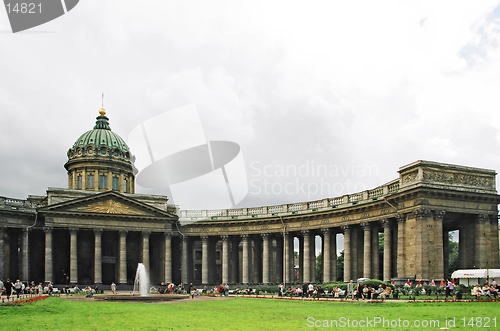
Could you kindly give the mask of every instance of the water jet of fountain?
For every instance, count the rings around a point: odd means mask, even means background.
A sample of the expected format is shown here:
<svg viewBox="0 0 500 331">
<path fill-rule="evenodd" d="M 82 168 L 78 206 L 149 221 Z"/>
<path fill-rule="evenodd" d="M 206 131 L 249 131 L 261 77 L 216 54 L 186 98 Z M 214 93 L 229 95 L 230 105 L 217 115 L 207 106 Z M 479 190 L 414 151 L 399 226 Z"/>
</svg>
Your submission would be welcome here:
<svg viewBox="0 0 500 331">
<path fill-rule="evenodd" d="M 135 280 L 134 283 L 133 294 L 139 293 L 142 296 L 147 296 L 149 292 L 149 283 L 147 273 L 144 264 L 140 263 L 138 263 Z"/>
</svg>

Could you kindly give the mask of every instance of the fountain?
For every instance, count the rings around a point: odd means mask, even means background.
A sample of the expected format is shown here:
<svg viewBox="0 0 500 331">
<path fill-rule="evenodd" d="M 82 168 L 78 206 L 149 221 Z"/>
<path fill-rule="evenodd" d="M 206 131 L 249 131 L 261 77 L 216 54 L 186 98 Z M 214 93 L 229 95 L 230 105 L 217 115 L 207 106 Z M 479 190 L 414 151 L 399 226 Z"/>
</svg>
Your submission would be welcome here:
<svg viewBox="0 0 500 331">
<path fill-rule="evenodd" d="M 138 263 L 135 279 L 134 283 L 133 294 L 139 293 L 142 296 L 147 296 L 149 293 L 149 282 L 147 273 L 144 264 L 140 263 Z"/>
<path fill-rule="evenodd" d="M 95 295 L 94 298 L 95 300 L 106 301 L 119 301 L 142 302 L 163 302 L 189 298 L 189 295 L 177 295 L 155 294 L 149 294 L 149 289 L 150 287 L 149 280 L 145 266 L 141 263 L 138 263 L 134 284 L 133 291 L 131 294 L 117 294 L 119 295 L 111 294 Z"/>
</svg>

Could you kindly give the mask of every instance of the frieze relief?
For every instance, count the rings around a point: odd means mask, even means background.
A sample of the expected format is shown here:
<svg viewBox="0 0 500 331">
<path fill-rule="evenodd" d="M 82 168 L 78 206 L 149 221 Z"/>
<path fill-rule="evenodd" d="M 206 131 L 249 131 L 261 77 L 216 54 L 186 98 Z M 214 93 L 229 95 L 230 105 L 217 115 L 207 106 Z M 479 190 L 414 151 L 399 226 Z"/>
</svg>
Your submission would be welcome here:
<svg viewBox="0 0 500 331">
<path fill-rule="evenodd" d="M 403 177 L 403 183 L 406 184 L 416 181 L 418 175 L 418 171 L 413 171 L 413 172 L 406 174 Z"/>
<path fill-rule="evenodd" d="M 492 179 L 483 176 L 479 176 L 459 173 L 448 173 L 432 171 L 423 171 L 423 179 L 429 181 L 440 183 L 471 186 L 492 188 L 494 184 Z"/>
</svg>

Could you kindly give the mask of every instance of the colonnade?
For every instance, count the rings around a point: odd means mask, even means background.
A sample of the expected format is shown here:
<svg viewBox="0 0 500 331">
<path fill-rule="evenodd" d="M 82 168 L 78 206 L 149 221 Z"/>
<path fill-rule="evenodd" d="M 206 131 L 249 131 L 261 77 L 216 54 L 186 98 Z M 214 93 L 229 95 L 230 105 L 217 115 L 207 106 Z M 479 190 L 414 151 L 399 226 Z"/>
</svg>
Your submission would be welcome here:
<svg viewBox="0 0 500 331">
<path fill-rule="evenodd" d="M 76 284 L 85 281 L 98 284 L 103 283 L 103 278 L 112 279 L 118 284 L 132 283 L 137 261 L 141 262 L 153 273 L 152 280 L 164 282 L 214 284 L 220 283 L 243 284 L 269 284 L 301 282 L 333 281 L 338 280 L 337 253 L 342 247 L 337 245 L 337 234 L 343 235 L 344 265 L 342 280 L 346 282 L 362 277 L 389 280 L 396 278 L 443 279 L 448 273 L 448 232 L 459 230 L 459 269 L 500 268 L 497 216 L 490 214 L 447 214 L 443 211 L 418 208 L 409 213 L 399 213 L 369 221 L 353 222 L 339 226 L 294 231 L 226 234 L 182 235 L 178 233 L 162 233 L 147 231 L 127 231 L 122 229 L 54 228 L 49 226 L 36 229 L 17 229 L 11 243 L 7 239 L 7 228 L 0 228 L 0 256 L 0 278 L 8 276 L 7 267 L 17 262 L 19 272 L 15 276 L 27 280 L 36 278 L 33 266 L 42 263 L 43 281 L 60 282 L 61 269 L 68 270 L 68 283 Z M 316 279 L 316 253 L 320 249 L 322 253 L 321 279 Z M 92 277 L 81 277 L 82 269 L 91 268 Z M 294 240 L 298 240 L 298 259 L 294 253 Z M 316 236 L 321 237 L 321 249 L 316 248 Z M 112 267 L 103 273 L 103 265 L 112 263 Z M 39 262 L 32 254 L 44 257 Z M 42 248 L 40 254 L 36 247 Z"/>
<path fill-rule="evenodd" d="M 132 283 L 137 265 L 131 262 L 132 258 L 127 256 L 127 252 L 139 247 L 140 254 L 132 260 L 144 263 L 147 271 L 151 271 L 150 257 L 153 255 L 161 257 L 161 261 L 154 261 L 157 267 L 153 278 L 166 282 L 172 282 L 172 233 L 154 233 L 162 238 L 162 242 L 151 243 L 150 238 L 152 233 L 148 231 L 131 231 L 108 229 L 89 229 L 44 227 L 31 231 L 25 228 L 19 231 L 18 239 L 11 243 L 6 243 L 5 239 L 7 235 L 5 229 L 0 228 L 0 268 L 0 279 L 7 278 L 19 278 L 26 281 L 31 280 L 58 283 L 64 282 L 61 273 L 68 277 L 66 281 L 72 284 L 103 284 L 103 266 L 107 263 L 113 265 L 114 272 L 105 275 L 108 282 L 113 281 L 119 284 Z M 90 243 L 85 237 L 79 245 L 79 232 L 84 232 L 88 235 L 93 234 L 94 239 Z M 15 263 L 19 263 L 18 274 L 12 267 L 13 273 L 6 270 L 6 260 L 8 265 Z M 35 247 L 43 247 L 43 258 L 39 259 L 31 255 L 37 255 Z M 92 277 L 82 277 L 82 268 L 91 268 Z M 91 257 L 93 260 L 91 264 L 79 265 L 84 257 Z M 107 250 L 103 250 L 103 235 L 111 239 L 106 246 Z M 128 238 L 128 234 L 140 235 L 140 241 Z M 19 241 L 19 259 L 13 251 L 17 246 L 16 241 Z M 43 270 L 43 275 L 35 274 L 34 269 Z"/>
</svg>

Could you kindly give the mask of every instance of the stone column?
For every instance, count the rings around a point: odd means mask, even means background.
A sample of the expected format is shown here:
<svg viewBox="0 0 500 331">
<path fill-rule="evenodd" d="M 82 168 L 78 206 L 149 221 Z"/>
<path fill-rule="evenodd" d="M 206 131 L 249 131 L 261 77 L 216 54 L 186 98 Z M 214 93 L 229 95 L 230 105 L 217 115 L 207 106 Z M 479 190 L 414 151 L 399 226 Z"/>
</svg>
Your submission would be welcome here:
<svg viewBox="0 0 500 331">
<path fill-rule="evenodd" d="M 292 284 L 293 282 L 293 249 L 293 236 L 291 233 L 287 232 L 285 234 L 285 243 L 284 241 L 285 249 L 285 280 L 286 284 Z"/>
<path fill-rule="evenodd" d="M 208 236 L 203 236 L 201 237 L 202 243 L 202 284 L 208 284 Z"/>
<path fill-rule="evenodd" d="M 22 238 L 21 255 L 22 253 L 21 259 L 22 257 L 21 266 L 21 279 L 27 281 L 29 281 L 29 249 L 28 245 L 29 239 L 29 231 L 27 228 L 23 228 L 25 229 L 22 229 Z"/>
<path fill-rule="evenodd" d="M 241 278 L 243 284 L 248 284 L 249 282 L 249 248 L 248 235 L 244 234 L 240 236 L 242 240 L 243 251 L 242 254 L 242 274 Z"/>
<path fill-rule="evenodd" d="M 229 283 L 229 236 L 227 235 L 223 235 L 222 237 L 221 235 L 222 243 L 222 283 Z"/>
<path fill-rule="evenodd" d="M 182 240 L 182 251 L 181 272 L 181 279 L 182 283 L 186 286 L 189 282 L 189 254 L 188 256 L 189 246 L 188 237 L 183 235 Z"/>
<path fill-rule="evenodd" d="M 487 268 L 486 259 L 486 242 L 487 238 L 486 237 L 485 224 L 487 223 L 488 219 L 487 215 L 479 214 L 477 220 L 477 226 L 476 239 L 478 243 L 475 247 L 478 247 L 478 252 L 476 252 L 476 259 L 479 263 L 475 267 L 482 269 Z"/>
<path fill-rule="evenodd" d="M 309 249 L 310 259 L 310 282 L 315 283 L 316 281 L 316 256 L 315 251 L 316 253 L 315 244 L 316 246 L 315 234 L 311 232 L 310 237 Z M 292 254 L 293 252 L 293 241 L 292 243 Z"/>
<path fill-rule="evenodd" d="M 270 238 L 268 233 L 264 233 L 262 234 L 261 234 L 263 242 L 262 245 L 263 245 L 262 252 L 262 273 L 263 271 L 262 277 L 262 281 L 265 285 L 266 284 L 270 283 L 270 270 L 269 266 L 270 266 L 269 260 L 270 262 L 270 257 L 269 240 Z"/>
<path fill-rule="evenodd" d="M 230 278 L 232 283 L 239 283 L 239 238 L 236 236 L 232 236 L 231 245 L 231 273 Z"/>
<path fill-rule="evenodd" d="M 330 244 L 331 246 L 330 239 L 330 229 L 328 228 L 324 228 L 322 229 L 321 229 L 323 236 L 323 242 L 322 240 L 323 247 L 322 251 L 323 263 L 323 283 L 326 283 L 331 281 L 331 260 L 330 255 L 331 251 Z"/>
<path fill-rule="evenodd" d="M 70 283 L 75 284 L 79 283 L 78 282 L 78 274 L 77 253 L 77 229 L 75 228 L 71 228 L 69 229 L 70 235 Z"/>
<path fill-rule="evenodd" d="M 363 277 L 368 278 L 372 278 L 371 275 L 371 226 L 372 225 L 367 222 L 365 222 L 360 225 L 363 227 L 364 233 L 364 248 L 363 252 L 364 256 L 363 263 Z"/>
<path fill-rule="evenodd" d="M 310 259 L 310 235 L 308 230 L 303 230 L 302 233 L 304 245 L 303 254 L 304 255 L 303 262 L 303 282 L 311 283 L 311 269 L 310 264 L 311 266 Z M 287 280 L 287 284 L 291 282 Z"/>
<path fill-rule="evenodd" d="M 492 264 L 491 268 L 495 268 L 496 269 L 500 268 L 499 240 L 498 221 L 498 216 L 496 215 L 492 215 L 491 218 L 491 232 L 490 232 L 492 237 L 491 241 L 492 247 Z"/>
<path fill-rule="evenodd" d="M 473 246 L 475 245 L 466 245 L 466 240 L 470 240 L 470 237 L 474 235 L 470 233 L 472 231 L 467 231 L 466 227 L 462 225 L 459 229 L 459 266 L 458 264 L 459 269 L 465 269 L 469 268 L 468 258 L 471 254 L 470 250 L 474 251 Z M 443 239 L 443 245 L 445 242 L 444 237 Z M 447 256 L 446 253 L 445 256 Z M 446 272 L 446 267 L 445 270 Z"/>
<path fill-rule="evenodd" d="M 404 248 L 405 250 L 404 241 L 404 227 L 406 219 L 406 216 L 403 214 L 397 214 L 396 218 L 397 220 L 398 227 L 397 250 L 398 248 L 397 255 L 397 268 L 398 278 L 404 278 L 405 276 L 405 267 L 404 269 L 405 262 L 404 258 L 405 260 Z"/>
<path fill-rule="evenodd" d="M 102 240 L 102 229 L 94 229 L 95 240 L 94 271 L 94 283 L 98 284 L 102 284 L 102 248 L 101 244 Z"/>
<path fill-rule="evenodd" d="M 165 246 L 165 250 L 164 271 L 164 281 L 167 285 L 172 282 L 172 262 L 171 237 L 171 233 L 164 233 Z"/>
<path fill-rule="evenodd" d="M 5 254 L 4 250 L 5 242 L 5 227 L 0 227 L 0 279 L 5 279 Z"/>
<path fill-rule="evenodd" d="M 304 280 L 304 241 L 303 237 L 298 237 L 299 243 L 299 280 L 300 284 L 303 284 Z"/>
<path fill-rule="evenodd" d="M 330 231 L 330 256 L 331 274 L 330 281 L 337 281 L 337 233 L 334 231 Z"/>
<path fill-rule="evenodd" d="M 146 231 L 142 231 L 142 244 L 143 242 L 142 249 L 142 263 L 144 264 L 146 271 L 149 276 L 150 280 L 151 278 L 150 262 L 149 255 L 149 244 L 150 232 Z"/>
<path fill-rule="evenodd" d="M 431 250 L 435 251 L 436 263 L 434 269 L 436 273 L 435 275 L 430 274 L 431 278 L 440 279 L 445 277 L 445 266 L 444 243 L 445 238 L 443 235 L 443 221 L 445 214 L 445 210 L 435 210 L 434 213 L 434 220 L 435 232 L 434 230 L 435 247 L 430 247 Z M 446 236 L 446 242 L 448 242 L 448 236 Z M 445 256 L 448 258 L 448 255 Z"/>
<path fill-rule="evenodd" d="M 44 278 L 46 283 L 55 281 L 52 277 L 52 228 L 50 227 L 46 227 L 42 230 L 45 231 L 45 276 Z"/>
<path fill-rule="evenodd" d="M 127 258 L 126 245 L 127 231 L 122 230 L 120 231 L 119 232 L 119 281 L 118 279 L 119 284 L 127 284 Z"/>
<path fill-rule="evenodd" d="M 284 283 L 285 278 L 283 269 L 284 265 L 284 241 L 283 237 L 279 236 L 276 236 L 276 278 L 275 276 L 274 282 L 279 283 Z"/>
<path fill-rule="evenodd" d="M 379 239 L 379 224 L 377 223 L 372 223 L 371 236 L 371 254 L 372 258 L 371 265 L 371 270 L 372 278 L 377 279 L 381 279 L 382 277 L 379 264 L 380 260 Z"/>
<path fill-rule="evenodd" d="M 384 231 L 384 236 L 383 269 L 383 280 L 387 282 L 388 281 L 390 281 L 391 277 L 391 232 L 390 223 L 388 219 L 382 219 L 381 221 Z"/>
<path fill-rule="evenodd" d="M 344 232 L 344 282 L 350 282 L 351 278 L 351 228 L 347 225 L 343 226 L 342 227 L 342 228 Z"/>
</svg>

